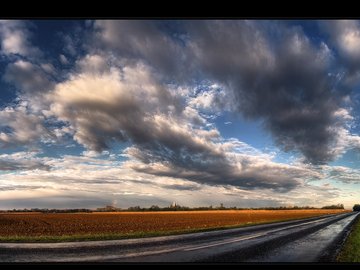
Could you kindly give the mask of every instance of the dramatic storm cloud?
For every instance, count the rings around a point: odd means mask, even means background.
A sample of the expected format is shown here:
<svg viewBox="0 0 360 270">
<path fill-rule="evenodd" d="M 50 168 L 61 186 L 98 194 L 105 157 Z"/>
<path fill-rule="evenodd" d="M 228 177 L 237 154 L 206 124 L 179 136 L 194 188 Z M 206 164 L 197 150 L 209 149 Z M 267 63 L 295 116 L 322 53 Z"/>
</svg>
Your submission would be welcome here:
<svg viewBox="0 0 360 270">
<path fill-rule="evenodd" d="M 312 43 L 299 26 L 285 26 L 279 23 L 248 21 L 221 21 L 187 22 L 181 27 L 174 28 L 181 32 L 169 33 L 164 30 L 166 25 L 158 22 L 124 22 L 102 21 L 97 24 L 101 32 L 98 33 L 106 48 L 111 49 L 123 59 L 137 59 L 153 65 L 167 81 L 174 77 L 172 65 L 185 68 L 178 68 L 176 76 L 189 77 L 189 74 L 204 76 L 208 80 L 218 82 L 227 92 L 227 107 L 235 109 L 248 119 L 260 119 L 266 129 L 270 131 L 276 142 L 283 150 L 301 152 L 309 163 L 320 164 L 333 160 L 344 151 L 334 151 L 342 141 L 339 132 L 346 124 L 346 119 L 340 118 L 337 111 L 347 109 L 348 92 L 338 86 L 338 77 L 330 72 L 334 64 L 333 54 L 325 42 Z M 215 99 L 213 103 L 214 108 L 220 103 L 225 108 L 223 100 Z M 119 39 L 124 35 L 132 37 L 125 41 Z M 160 48 L 163 48 L 161 56 L 157 55 Z M 190 77 L 186 83 L 193 83 Z M 176 53 L 181 47 L 183 52 Z M 167 63 L 165 69 L 163 63 Z"/>
<path fill-rule="evenodd" d="M 0 192 L 0 209 L 4 201 L 13 198 L 16 206 L 23 202 L 65 206 L 61 199 L 78 206 L 94 205 L 120 201 L 125 205 L 167 204 L 177 198 L 185 204 L 198 205 L 224 202 L 251 206 L 295 204 L 320 204 L 342 199 L 350 205 L 353 195 L 347 195 L 346 185 L 357 185 L 360 141 L 358 125 L 359 99 L 358 91 L 360 54 L 358 49 L 360 25 L 357 21 L 312 21 L 305 24 L 293 21 L 155 21 L 100 20 L 96 21 L 1 21 L 0 26 L 1 95 L 0 112 Z"/>
<path fill-rule="evenodd" d="M 108 149 L 113 142 L 130 142 L 134 145 L 124 150 L 128 157 L 133 158 L 140 162 L 133 162 L 131 168 L 137 171 L 160 176 L 168 176 L 187 179 L 201 183 L 214 185 L 227 184 L 248 188 L 258 188 L 263 187 L 287 190 L 295 187 L 304 175 L 288 166 L 284 166 L 273 163 L 268 159 L 241 154 L 235 148 L 243 146 L 237 142 L 227 142 L 220 138 L 219 132 L 216 128 L 205 129 L 206 120 L 199 115 L 196 110 L 185 105 L 180 96 L 176 96 L 176 89 L 171 91 L 156 81 L 149 69 L 141 65 L 131 68 L 126 67 L 122 71 L 114 69 L 109 70 L 96 68 L 97 64 L 92 66 L 93 71 L 73 75 L 70 80 L 57 85 L 49 95 L 51 102 L 50 113 L 59 119 L 70 124 L 70 129 L 74 131 L 74 139 L 89 149 L 100 152 Z M 93 56 L 86 57 L 84 61 L 92 59 L 99 63 L 101 58 Z"/>
<path fill-rule="evenodd" d="M 195 57 L 199 59 L 201 68 L 213 78 L 224 84 L 229 90 L 234 92 L 238 111 L 251 119 L 259 118 L 263 121 L 264 127 L 272 133 L 277 144 L 287 151 L 293 150 L 301 152 L 310 163 L 324 163 L 334 159 L 337 153 L 332 150 L 338 142 L 338 129 L 342 127 L 344 119 L 340 119 L 334 115 L 343 104 L 344 94 L 338 93 L 334 85 L 334 80 L 329 74 L 332 54 L 325 43 L 313 44 L 299 27 L 291 27 L 287 28 L 279 25 L 274 25 L 274 29 L 256 22 L 207 22 L 197 24 L 191 28 L 191 34 Z"/>
</svg>

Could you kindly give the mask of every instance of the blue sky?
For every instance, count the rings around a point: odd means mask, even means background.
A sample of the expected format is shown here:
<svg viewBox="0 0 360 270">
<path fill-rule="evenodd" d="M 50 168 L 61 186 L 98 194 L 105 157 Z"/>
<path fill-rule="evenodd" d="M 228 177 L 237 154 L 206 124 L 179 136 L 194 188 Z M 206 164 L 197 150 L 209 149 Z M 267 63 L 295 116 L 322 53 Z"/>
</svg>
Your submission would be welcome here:
<svg viewBox="0 0 360 270">
<path fill-rule="evenodd" d="M 41 20 L 27 21 L 3 20 L 0 26 L 0 209 L 41 207 L 55 208 L 98 207 L 109 204 L 119 207 L 160 205 L 165 206 L 174 201 L 185 206 L 214 205 L 249 207 L 300 205 L 320 206 L 341 203 L 350 208 L 359 200 L 360 129 L 359 125 L 360 47 L 360 22 L 340 20 L 326 21 L 304 20 L 300 21 L 244 20 L 209 21 L 97 20 Z"/>
</svg>

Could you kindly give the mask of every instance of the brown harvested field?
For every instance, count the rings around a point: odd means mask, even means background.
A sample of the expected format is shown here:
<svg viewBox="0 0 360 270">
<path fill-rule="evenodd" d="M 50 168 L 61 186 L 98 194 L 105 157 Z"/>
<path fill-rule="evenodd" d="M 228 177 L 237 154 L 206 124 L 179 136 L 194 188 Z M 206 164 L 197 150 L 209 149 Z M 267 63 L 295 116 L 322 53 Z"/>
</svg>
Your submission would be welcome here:
<svg viewBox="0 0 360 270">
<path fill-rule="evenodd" d="M 86 236 L 107 235 L 128 236 L 140 234 L 153 233 L 163 233 L 198 230 L 220 227 L 228 227 L 246 225 L 254 223 L 264 223 L 276 221 L 303 218 L 344 212 L 344 210 L 226 210 L 222 211 L 191 211 L 161 212 L 144 212 L 92 213 L 58 213 L 54 214 L 32 213 L 0 213 L 0 240 L 9 239 L 12 237 L 31 237 L 48 236 L 53 237 L 77 235 L 88 235 Z"/>
</svg>

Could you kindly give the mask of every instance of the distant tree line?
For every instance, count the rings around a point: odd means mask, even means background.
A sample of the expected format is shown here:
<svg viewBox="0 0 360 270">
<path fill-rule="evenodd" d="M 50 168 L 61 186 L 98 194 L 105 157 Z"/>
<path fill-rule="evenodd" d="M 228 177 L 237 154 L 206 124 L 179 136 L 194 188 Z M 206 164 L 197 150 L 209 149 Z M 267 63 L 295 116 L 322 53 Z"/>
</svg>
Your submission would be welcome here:
<svg viewBox="0 0 360 270">
<path fill-rule="evenodd" d="M 294 210 L 311 209 L 316 209 L 318 208 L 307 206 L 298 206 L 294 205 L 296 206 L 287 206 L 271 207 L 267 207 L 253 208 L 249 208 L 247 209 L 256 210 Z"/>
<path fill-rule="evenodd" d="M 342 204 L 337 204 L 335 205 L 331 205 L 322 207 L 322 209 L 344 209 L 344 205 Z"/>
<path fill-rule="evenodd" d="M 186 211 L 193 210 L 190 208 L 185 206 L 175 205 L 177 206 L 160 207 L 157 205 L 152 205 L 151 207 L 147 208 L 138 206 L 134 206 L 130 207 L 126 210 L 125 211 L 137 212 L 152 211 Z"/>
<path fill-rule="evenodd" d="M 147 208 L 143 208 L 139 206 L 134 206 L 122 211 L 140 212 L 151 211 L 197 211 L 220 210 L 291 210 L 314 209 L 320 209 L 315 207 L 307 206 L 290 206 L 268 207 L 249 208 L 235 207 L 237 206 L 230 207 L 226 207 L 222 204 L 219 205 L 221 206 L 215 206 L 209 205 L 211 206 L 195 207 L 191 208 L 189 207 L 177 205 L 175 206 L 164 207 L 160 207 L 157 205 L 152 205 L 151 207 Z M 339 208 L 330 208 L 333 209 L 341 209 Z M 329 208 L 325 208 L 323 209 L 327 209 Z"/>
<path fill-rule="evenodd" d="M 360 204 L 355 204 L 353 207 L 353 211 L 360 211 Z"/>
</svg>

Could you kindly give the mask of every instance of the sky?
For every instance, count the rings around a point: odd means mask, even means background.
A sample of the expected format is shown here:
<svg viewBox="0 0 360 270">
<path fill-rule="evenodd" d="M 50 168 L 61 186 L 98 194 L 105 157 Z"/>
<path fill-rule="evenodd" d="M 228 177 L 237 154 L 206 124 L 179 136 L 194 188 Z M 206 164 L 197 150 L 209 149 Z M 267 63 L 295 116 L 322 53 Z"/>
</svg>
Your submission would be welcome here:
<svg viewBox="0 0 360 270">
<path fill-rule="evenodd" d="M 360 105 L 360 22 L 341 20 L 219 20 L 19 20 L 2 20 L 0 24 L 0 209 L 27 208 L 93 208 L 111 205 L 122 208 L 137 206 L 148 207 L 152 205 L 167 206 L 174 202 L 188 207 L 218 205 L 244 207 L 287 206 L 320 206 L 341 203 L 350 208 L 360 200 Z"/>
</svg>

